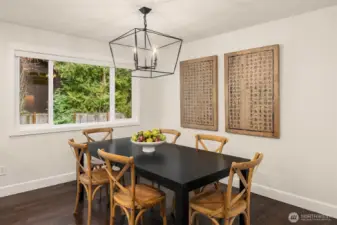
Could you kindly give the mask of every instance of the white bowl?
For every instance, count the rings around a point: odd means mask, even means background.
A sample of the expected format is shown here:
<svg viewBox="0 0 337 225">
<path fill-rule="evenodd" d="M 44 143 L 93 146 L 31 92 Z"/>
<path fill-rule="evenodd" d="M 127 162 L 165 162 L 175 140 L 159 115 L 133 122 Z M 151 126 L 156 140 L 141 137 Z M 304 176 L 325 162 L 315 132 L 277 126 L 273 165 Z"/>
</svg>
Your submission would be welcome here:
<svg viewBox="0 0 337 225">
<path fill-rule="evenodd" d="M 151 153 L 155 151 L 155 147 L 160 145 L 164 143 L 165 143 L 165 141 L 155 142 L 136 142 L 131 140 L 132 143 L 136 145 L 142 146 L 142 151 L 146 153 Z"/>
</svg>

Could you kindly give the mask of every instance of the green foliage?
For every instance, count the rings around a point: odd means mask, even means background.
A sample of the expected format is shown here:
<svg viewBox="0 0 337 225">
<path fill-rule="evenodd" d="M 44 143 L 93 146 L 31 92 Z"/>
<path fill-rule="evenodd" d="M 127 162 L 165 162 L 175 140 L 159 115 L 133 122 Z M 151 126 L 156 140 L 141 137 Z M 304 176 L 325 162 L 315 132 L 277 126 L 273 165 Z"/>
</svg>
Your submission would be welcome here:
<svg viewBox="0 0 337 225">
<path fill-rule="evenodd" d="M 54 91 L 54 124 L 61 124 L 74 123 L 73 113 L 90 113 L 109 112 L 110 108 L 109 95 L 109 68 L 107 67 L 61 62 L 55 62 L 54 67 L 55 76 L 60 78 L 61 86 Z M 116 69 L 116 103 L 117 111 L 122 113 L 127 117 L 131 117 L 131 73 L 125 69 Z"/>
<path fill-rule="evenodd" d="M 123 114 L 127 118 L 131 118 L 132 113 L 131 109 L 133 108 L 131 107 L 132 101 L 132 84 L 131 73 L 129 70 L 123 69 L 117 69 L 115 75 L 115 102 L 116 112 L 119 112 Z"/>
</svg>

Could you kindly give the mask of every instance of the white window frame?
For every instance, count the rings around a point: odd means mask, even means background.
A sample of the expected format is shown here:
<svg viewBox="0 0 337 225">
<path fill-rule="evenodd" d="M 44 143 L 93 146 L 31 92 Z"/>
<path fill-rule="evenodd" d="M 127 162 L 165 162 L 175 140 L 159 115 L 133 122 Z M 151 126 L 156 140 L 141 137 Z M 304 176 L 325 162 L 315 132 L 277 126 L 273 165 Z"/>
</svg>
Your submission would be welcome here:
<svg viewBox="0 0 337 225">
<path fill-rule="evenodd" d="M 124 119 L 115 119 L 115 68 L 113 68 L 112 63 L 98 60 L 94 60 L 74 57 L 69 57 L 57 55 L 15 50 L 14 52 L 15 62 L 15 104 L 15 128 L 11 135 L 12 136 L 18 136 L 36 134 L 73 131 L 91 128 L 113 127 L 135 126 L 139 125 L 140 101 L 140 82 L 139 78 L 132 77 L 132 118 Z M 101 66 L 105 66 L 110 68 L 110 114 L 109 121 L 103 122 L 95 122 L 75 124 L 71 124 L 53 125 L 53 64 L 55 61 L 68 62 Z M 49 64 L 48 71 L 48 123 L 44 124 L 20 124 L 20 80 L 20 57 L 24 57 L 35 58 L 44 60 L 48 60 Z"/>
</svg>

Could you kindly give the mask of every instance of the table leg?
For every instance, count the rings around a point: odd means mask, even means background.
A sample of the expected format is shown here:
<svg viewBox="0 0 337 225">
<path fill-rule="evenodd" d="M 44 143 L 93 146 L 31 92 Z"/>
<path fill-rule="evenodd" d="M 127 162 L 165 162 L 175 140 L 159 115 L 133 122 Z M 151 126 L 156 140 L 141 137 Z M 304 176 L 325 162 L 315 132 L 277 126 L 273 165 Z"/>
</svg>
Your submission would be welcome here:
<svg viewBox="0 0 337 225">
<path fill-rule="evenodd" d="M 241 225 L 245 225 L 245 219 L 243 215 L 244 214 L 240 214 L 239 220 L 239 224 Z M 250 171 L 246 170 L 243 170 L 241 171 L 246 181 L 247 179 L 248 181 L 248 172 Z M 245 187 L 242 183 L 240 179 L 240 183 L 239 187 L 240 193 Z"/>
<path fill-rule="evenodd" d="M 188 225 L 189 217 L 189 193 L 186 189 L 182 187 L 182 188 L 175 192 L 176 201 L 175 218 L 175 225 Z"/>
</svg>

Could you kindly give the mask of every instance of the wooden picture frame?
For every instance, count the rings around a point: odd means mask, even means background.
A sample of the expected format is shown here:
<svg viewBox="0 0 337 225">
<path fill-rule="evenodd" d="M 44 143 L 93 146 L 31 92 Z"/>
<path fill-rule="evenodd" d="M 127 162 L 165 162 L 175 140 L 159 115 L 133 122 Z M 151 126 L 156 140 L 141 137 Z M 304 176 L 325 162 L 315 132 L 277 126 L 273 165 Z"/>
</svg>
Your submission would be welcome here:
<svg viewBox="0 0 337 225">
<path fill-rule="evenodd" d="M 217 131 L 218 129 L 218 56 L 209 56 L 180 62 L 180 103 L 181 127 L 206 130 Z"/>
<path fill-rule="evenodd" d="M 279 45 L 272 45 L 263 47 L 250 49 L 241 51 L 224 54 L 225 88 L 225 128 L 226 132 L 238 134 L 276 138 L 280 138 L 280 110 L 279 87 Z"/>
</svg>

